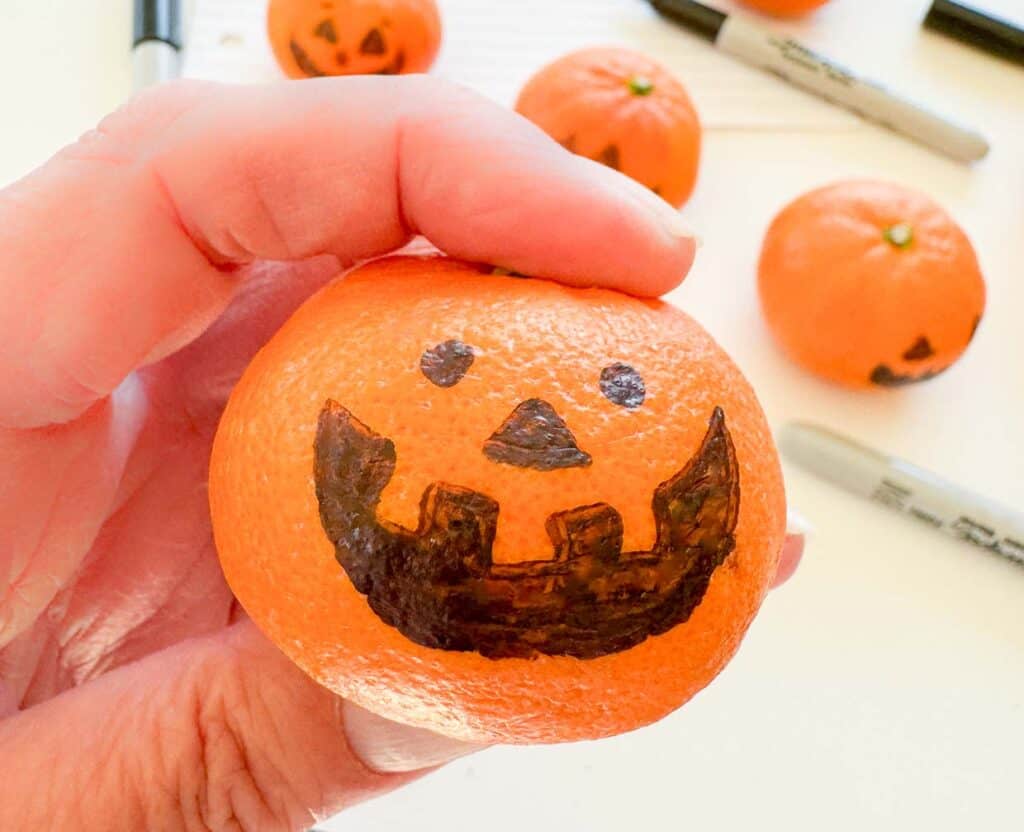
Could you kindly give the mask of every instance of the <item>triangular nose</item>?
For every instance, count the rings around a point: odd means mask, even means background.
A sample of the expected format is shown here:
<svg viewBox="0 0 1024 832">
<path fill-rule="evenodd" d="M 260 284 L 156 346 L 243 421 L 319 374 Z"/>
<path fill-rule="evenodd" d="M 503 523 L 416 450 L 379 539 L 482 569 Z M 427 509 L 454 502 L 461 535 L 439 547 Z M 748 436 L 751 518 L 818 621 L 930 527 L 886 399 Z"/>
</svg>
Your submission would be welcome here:
<svg viewBox="0 0 1024 832">
<path fill-rule="evenodd" d="M 591 456 L 579 448 L 575 438 L 565 422 L 548 402 L 537 398 L 522 401 L 483 445 L 483 453 L 494 462 L 543 471 L 565 468 L 589 466 L 592 461 Z"/>
</svg>

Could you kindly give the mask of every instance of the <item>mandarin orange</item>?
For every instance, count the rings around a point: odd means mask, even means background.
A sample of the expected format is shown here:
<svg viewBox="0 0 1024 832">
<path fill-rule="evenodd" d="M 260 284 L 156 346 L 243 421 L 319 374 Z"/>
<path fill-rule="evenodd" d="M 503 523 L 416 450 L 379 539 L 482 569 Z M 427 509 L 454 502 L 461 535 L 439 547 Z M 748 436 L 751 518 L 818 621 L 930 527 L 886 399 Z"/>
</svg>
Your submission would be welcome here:
<svg viewBox="0 0 1024 832">
<path fill-rule="evenodd" d="M 521 90 L 515 109 L 571 151 L 618 170 L 654 191 L 677 208 L 687 201 L 696 184 L 701 150 L 701 124 L 686 89 L 672 73 L 649 57 L 627 49 L 608 47 L 583 49 L 560 58 L 535 74 Z"/>
<path fill-rule="evenodd" d="M 386 75 L 425 72 L 433 62 L 441 44 L 441 22 L 435 0 L 270 0 L 267 15 L 267 30 L 274 56 L 287 75 L 292 78 L 363 74 L 381 74 Z"/>
<path fill-rule="evenodd" d="M 803 15 L 825 4 L 829 0 L 741 0 L 741 2 L 764 13 L 780 17 L 794 17 Z"/>
<path fill-rule="evenodd" d="M 759 264 L 759 289 L 763 312 L 772 333 L 791 359 L 818 375 L 852 387 L 894 387 L 927 380 L 948 368 L 967 349 L 984 313 L 986 289 L 977 258 L 968 237 L 947 212 L 927 196 L 898 185 L 872 181 L 844 181 L 812 191 L 791 202 L 775 218 L 765 236 Z"/>
<path fill-rule="evenodd" d="M 253 360 L 232 394 L 217 434 L 211 463 L 210 498 L 216 543 L 229 584 L 255 623 L 317 682 L 384 716 L 467 740 L 524 743 L 590 739 L 623 732 L 660 719 L 702 689 L 733 656 L 767 589 L 785 536 L 785 502 L 777 454 L 757 398 L 736 367 L 698 323 L 670 305 L 599 289 L 572 289 L 548 281 L 495 274 L 493 269 L 443 258 L 405 256 L 372 261 L 323 289 L 303 305 Z"/>
</svg>

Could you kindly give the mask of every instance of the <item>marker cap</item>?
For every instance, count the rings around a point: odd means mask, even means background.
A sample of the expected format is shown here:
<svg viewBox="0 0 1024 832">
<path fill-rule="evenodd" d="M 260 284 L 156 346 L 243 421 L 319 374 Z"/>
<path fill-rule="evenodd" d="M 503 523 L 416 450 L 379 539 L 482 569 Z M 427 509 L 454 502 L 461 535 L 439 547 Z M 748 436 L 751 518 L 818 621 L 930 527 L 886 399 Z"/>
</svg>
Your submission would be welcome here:
<svg viewBox="0 0 1024 832">
<path fill-rule="evenodd" d="M 179 51 L 182 46 L 181 23 L 181 0 L 134 0 L 133 48 L 145 41 L 154 40 L 166 42 Z"/>
<path fill-rule="evenodd" d="M 924 22 L 924 26 L 991 53 L 1024 65 L 1024 31 L 1005 20 L 989 15 L 969 6 L 949 0 L 934 0 Z"/>
</svg>

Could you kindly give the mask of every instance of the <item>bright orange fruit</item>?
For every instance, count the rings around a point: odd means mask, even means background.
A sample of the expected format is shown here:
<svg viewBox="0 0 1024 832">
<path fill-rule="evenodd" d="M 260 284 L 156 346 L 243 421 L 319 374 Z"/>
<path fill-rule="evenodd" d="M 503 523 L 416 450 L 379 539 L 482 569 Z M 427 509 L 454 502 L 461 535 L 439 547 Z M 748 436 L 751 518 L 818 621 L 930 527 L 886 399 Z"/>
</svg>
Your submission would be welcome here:
<svg viewBox="0 0 1024 832">
<path fill-rule="evenodd" d="M 829 0 L 740 0 L 745 4 L 767 14 L 783 17 L 793 17 L 802 15 L 825 4 Z"/>
<path fill-rule="evenodd" d="M 425 72 L 434 61 L 441 44 L 441 21 L 435 0 L 270 0 L 267 15 L 268 35 L 275 59 L 290 78 L 364 74 L 396 74 Z"/>
<path fill-rule="evenodd" d="M 948 368 L 967 348 L 984 313 L 986 290 L 977 258 L 967 235 L 941 207 L 925 195 L 897 185 L 871 181 L 846 181 L 811 191 L 786 206 L 773 221 L 764 239 L 759 268 L 759 288 L 763 312 L 773 334 L 792 360 L 826 378 L 853 387 L 892 387 L 926 380 Z"/>
<path fill-rule="evenodd" d="M 770 431 L 750 385 L 708 334 L 686 315 L 667 304 L 598 289 L 571 289 L 551 282 L 493 274 L 492 269 L 438 257 L 393 257 L 363 266 L 310 298 L 258 354 L 234 390 L 215 439 L 210 476 L 210 498 L 216 543 L 229 584 L 251 617 L 295 662 L 325 686 L 384 716 L 465 739 L 521 743 L 593 739 L 643 726 L 678 707 L 713 679 L 735 651 L 773 576 L 784 535 L 786 500 Z"/>
<path fill-rule="evenodd" d="M 566 55 L 541 70 L 526 83 L 518 98 L 515 109 L 571 151 L 615 168 L 646 186 L 678 208 L 690 197 L 697 179 L 701 145 L 701 124 L 687 91 L 675 76 L 653 59 L 625 48 L 588 48 Z"/>
</svg>

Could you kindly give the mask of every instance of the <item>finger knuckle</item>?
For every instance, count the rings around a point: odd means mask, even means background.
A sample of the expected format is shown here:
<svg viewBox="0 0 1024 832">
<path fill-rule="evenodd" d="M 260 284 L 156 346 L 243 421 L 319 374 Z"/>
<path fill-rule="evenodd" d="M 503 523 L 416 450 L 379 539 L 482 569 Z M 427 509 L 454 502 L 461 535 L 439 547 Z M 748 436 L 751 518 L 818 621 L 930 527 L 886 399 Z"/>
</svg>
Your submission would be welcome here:
<svg viewBox="0 0 1024 832">
<path fill-rule="evenodd" d="M 183 828 L 214 832 L 273 832 L 298 828 L 296 813 L 297 802 L 291 790 L 289 776 L 275 765 L 274 740 L 265 738 L 266 730 L 260 731 L 261 741 L 254 743 L 254 725 L 274 724 L 257 692 L 242 681 L 242 673 L 232 670 L 233 657 L 220 658 L 217 666 L 204 672 L 195 698 L 193 751 L 191 764 L 185 766 L 179 791 Z"/>
</svg>

